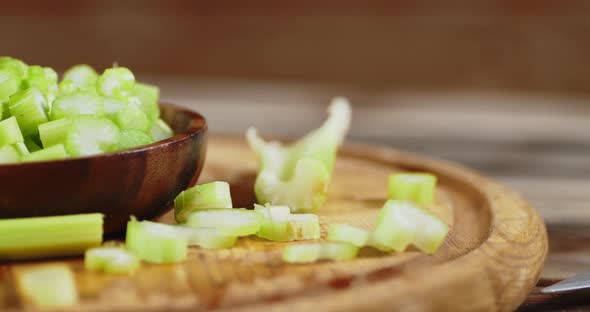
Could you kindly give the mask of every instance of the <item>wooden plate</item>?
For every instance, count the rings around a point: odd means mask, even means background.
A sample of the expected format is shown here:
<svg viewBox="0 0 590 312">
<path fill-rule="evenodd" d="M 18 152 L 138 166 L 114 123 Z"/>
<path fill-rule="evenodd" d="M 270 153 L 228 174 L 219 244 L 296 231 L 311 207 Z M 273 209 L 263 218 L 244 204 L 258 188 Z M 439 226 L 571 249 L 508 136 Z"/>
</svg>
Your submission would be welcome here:
<svg viewBox="0 0 590 312">
<path fill-rule="evenodd" d="M 85 271 L 79 259 L 66 260 L 75 269 L 81 300 L 73 310 L 190 310 L 214 308 L 257 311 L 264 307 L 290 311 L 395 310 L 420 311 L 436 310 L 445 311 L 510 311 L 518 307 L 538 279 L 547 251 L 547 240 L 545 227 L 539 215 L 526 201 L 512 190 L 459 166 L 381 147 L 350 145 L 342 149 L 338 159 L 328 202 L 320 211 L 323 237 L 329 223 L 344 222 L 371 229 L 377 214 L 385 200 L 388 174 L 398 170 L 414 170 L 434 172 L 439 178 L 435 205 L 428 207 L 451 225 L 451 231 L 440 250 L 431 257 L 412 250 L 399 254 L 383 254 L 370 249 L 363 250 L 359 259 L 347 262 L 325 262 L 309 265 L 286 265 L 279 260 L 283 245 L 253 238 L 242 239 L 235 248 L 224 250 L 209 250 L 191 249 L 188 262 L 177 265 L 145 265 L 134 276 L 110 276 Z M 254 200 L 252 189 L 257 161 L 240 138 L 214 136 L 210 140 L 206 165 L 200 181 L 225 180 L 231 183 L 235 206 L 250 207 Z M 3 308 L 28 306 L 12 288 L 14 274 L 4 274 L 2 288 Z M 172 221 L 172 214 L 167 214 L 161 220 Z"/>
</svg>

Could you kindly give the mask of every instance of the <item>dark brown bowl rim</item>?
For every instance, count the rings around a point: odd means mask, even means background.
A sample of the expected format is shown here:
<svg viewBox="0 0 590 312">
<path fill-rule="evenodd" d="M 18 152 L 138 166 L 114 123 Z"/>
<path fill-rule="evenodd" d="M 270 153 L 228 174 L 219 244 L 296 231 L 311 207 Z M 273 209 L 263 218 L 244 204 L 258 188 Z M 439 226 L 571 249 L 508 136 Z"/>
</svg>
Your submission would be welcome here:
<svg viewBox="0 0 590 312">
<path fill-rule="evenodd" d="M 78 161 L 85 161 L 91 159 L 103 159 L 114 158 L 139 154 L 148 151 L 165 147 L 167 146 L 195 136 L 206 131 L 208 127 L 207 120 L 199 113 L 178 105 L 162 102 L 158 103 L 162 107 L 172 108 L 173 110 L 181 112 L 189 116 L 194 123 L 201 125 L 198 127 L 191 127 L 181 133 L 175 134 L 174 136 L 164 140 L 155 142 L 151 144 L 129 149 L 108 153 L 99 154 L 95 155 L 46 161 L 26 162 L 0 164 L 0 169 L 4 169 L 12 167 L 20 167 L 41 165 L 48 164 L 63 164 L 72 163 Z"/>
</svg>

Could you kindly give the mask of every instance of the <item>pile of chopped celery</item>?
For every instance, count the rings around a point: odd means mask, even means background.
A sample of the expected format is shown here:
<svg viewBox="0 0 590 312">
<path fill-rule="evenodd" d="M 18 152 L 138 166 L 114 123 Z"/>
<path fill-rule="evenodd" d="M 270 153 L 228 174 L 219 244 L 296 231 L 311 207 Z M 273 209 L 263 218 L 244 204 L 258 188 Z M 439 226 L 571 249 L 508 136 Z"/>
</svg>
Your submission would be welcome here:
<svg viewBox="0 0 590 312">
<path fill-rule="evenodd" d="M 137 82 L 132 72 L 124 67 L 108 68 L 100 75 L 89 65 L 77 65 L 64 72 L 61 82 L 53 69 L 36 65 L 28 65 L 20 60 L 9 57 L 0 57 L 0 164 L 33 161 L 42 161 L 100 154 L 145 145 L 171 137 L 173 133 L 170 127 L 161 119 L 158 105 L 159 89 L 155 86 Z"/>
</svg>

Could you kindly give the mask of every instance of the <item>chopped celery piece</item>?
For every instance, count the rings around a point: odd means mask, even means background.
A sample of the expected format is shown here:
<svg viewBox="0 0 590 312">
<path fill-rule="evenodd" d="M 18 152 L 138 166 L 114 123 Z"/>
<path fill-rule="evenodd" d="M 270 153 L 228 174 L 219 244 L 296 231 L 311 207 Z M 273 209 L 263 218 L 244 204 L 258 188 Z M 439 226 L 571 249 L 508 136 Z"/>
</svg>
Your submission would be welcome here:
<svg viewBox="0 0 590 312">
<path fill-rule="evenodd" d="M 74 275 L 69 266 L 65 264 L 44 264 L 25 267 L 18 267 L 14 269 L 16 284 L 20 294 L 26 302 L 30 303 L 38 308 L 47 309 L 65 308 L 74 305 L 78 302 L 79 297 Z"/>
<path fill-rule="evenodd" d="M 34 65 L 28 67 L 27 71 L 27 75 L 26 79 L 22 81 L 22 89 L 28 89 L 34 87 L 41 91 L 41 92 L 45 97 L 46 100 L 45 105 L 46 103 L 45 109 L 49 111 L 50 105 L 54 100 L 58 90 L 58 84 L 57 86 L 58 77 L 57 73 L 51 68 Z"/>
<path fill-rule="evenodd" d="M 27 147 L 24 142 L 20 142 L 13 144 L 13 146 L 19 154 L 20 156 L 24 156 L 30 154 L 30 153 Z"/>
<path fill-rule="evenodd" d="M 130 94 L 134 90 L 135 84 L 135 78 L 132 72 L 128 68 L 122 67 L 115 67 L 113 68 L 109 68 L 104 71 L 103 74 L 98 77 L 97 82 L 97 89 L 102 95 L 107 96 L 125 96 Z"/>
<path fill-rule="evenodd" d="M 85 91 L 83 92 L 78 92 L 70 94 L 62 95 L 56 98 L 52 106 L 51 118 L 54 120 L 64 118 L 86 115 L 90 115 L 98 117 L 102 116 L 104 113 L 104 105 L 101 97 L 91 92 Z"/>
<path fill-rule="evenodd" d="M 116 117 L 118 112 L 120 111 L 128 105 L 128 103 L 127 99 L 123 98 L 108 97 L 104 97 L 103 99 L 104 107 L 104 111 L 108 118 L 109 118 L 114 121 Z"/>
<path fill-rule="evenodd" d="M 288 206 L 265 206 L 255 205 L 255 211 L 259 212 L 264 218 L 257 236 L 274 241 L 287 241 L 300 240 L 319 239 L 321 234 L 319 220 L 316 214 L 291 214 Z"/>
<path fill-rule="evenodd" d="M 0 219 L 0 259 L 18 259 L 76 255 L 82 254 L 88 248 L 98 246 L 102 243 L 103 227 L 103 215 L 98 213 L 87 214 L 11 219 Z"/>
<path fill-rule="evenodd" d="M 347 100 L 343 98 L 335 98 L 329 108 L 329 117 L 321 127 L 308 134 L 297 142 L 289 146 L 284 146 L 277 142 L 266 142 L 258 136 L 257 131 L 253 128 L 248 129 L 247 136 L 248 143 L 260 160 L 260 169 L 255 184 L 255 192 L 259 203 L 267 203 L 289 206 L 293 212 L 315 211 L 325 202 L 338 147 L 342 143 L 349 127 L 351 115 L 351 110 Z"/>
<path fill-rule="evenodd" d="M 121 247 L 97 247 L 86 250 L 84 260 L 85 269 L 93 271 L 102 271 L 106 273 L 133 273 L 140 267 L 140 259 L 134 254 Z"/>
<path fill-rule="evenodd" d="M 22 134 L 17 121 L 15 117 L 11 117 L 5 120 L 0 121 L 0 146 L 15 144 L 24 141 Z"/>
<path fill-rule="evenodd" d="M 428 173 L 411 173 L 402 173 L 394 174 L 389 177 L 389 185 L 388 198 L 398 200 L 409 200 L 419 204 L 432 204 L 434 197 L 434 193 L 436 185 L 436 176 Z"/>
<path fill-rule="evenodd" d="M 130 97 L 128 101 L 128 104 L 117 112 L 114 119 L 120 129 L 124 130 L 129 129 L 133 129 L 141 131 L 148 131 L 150 127 L 150 123 L 146 115 L 139 107 L 137 98 Z"/>
<path fill-rule="evenodd" d="M 5 145 L 7 146 L 0 147 L 0 164 L 13 163 L 18 162 L 21 158 L 21 156 L 17 149 L 11 145 Z"/>
<path fill-rule="evenodd" d="M 233 208 L 229 183 L 221 181 L 215 181 L 213 182 L 197 185 L 182 192 L 174 199 L 175 215 L 176 222 L 186 222 L 189 214 L 197 210 L 216 208 Z"/>
<path fill-rule="evenodd" d="M 166 231 L 171 231 L 178 235 L 187 239 L 189 246 L 195 245 L 207 249 L 228 248 L 233 246 L 237 240 L 237 236 L 229 235 L 219 228 L 211 227 L 193 227 L 181 225 L 170 225 L 151 222 L 153 226 L 157 226 Z"/>
<path fill-rule="evenodd" d="M 30 151 L 28 152 L 33 152 L 41 150 L 41 148 L 33 139 L 29 138 L 28 138 L 24 140 L 24 143 L 27 148 Z"/>
<path fill-rule="evenodd" d="M 23 136 L 37 135 L 38 131 L 38 125 L 47 122 L 48 118 L 45 110 L 47 106 L 47 102 L 45 96 L 36 88 L 34 87 L 17 93 L 11 97 L 9 107 L 10 112 L 17 120 Z"/>
<path fill-rule="evenodd" d="M 167 139 L 173 136 L 174 134 L 172 130 L 168 124 L 161 119 L 157 119 L 153 124 L 151 128 L 151 135 L 154 140 L 155 141 L 159 141 Z"/>
<path fill-rule="evenodd" d="M 71 120 L 69 119 L 63 118 L 42 124 L 41 123 L 38 127 L 39 136 L 42 143 L 43 147 L 47 148 L 48 147 L 59 144 L 64 144 L 71 124 Z"/>
<path fill-rule="evenodd" d="M 263 218 L 258 212 L 241 208 L 225 208 L 223 209 L 212 209 L 200 210 L 190 213 L 186 223 L 187 226 L 196 227 L 214 227 L 219 229 L 224 233 L 230 236 L 245 236 L 255 234 L 259 231 Z"/>
<path fill-rule="evenodd" d="M 65 71 L 63 77 L 64 81 L 69 80 L 79 89 L 94 89 L 97 81 L 98 75 L 94 69 L 90 66 L 85 64 L 80 64 L 72 67 Z"/>
<path fill-rule="evenodd" d="M 315 262 L 322 259 L 340 261 L 354 259 L 358 255 L 359 247 L 347 243 L 335 242 L 320 242 L 318 243 L 310 243 L 287 246 L 283 251 L 282 260 L 288 263 L 308 263 Z"/>
<path fill-rule="evenodd" d="M 28 65 L 20 60 L 11 57 L 3 56 L 0 59 L 0 69 L 5 70 L 10 72 L 18 79 L 19 83 L 22 79 L 26 78 Z"/>
<path fill-rule="evenodd" d="M 7 101 L 11 95 L 15 94 L 19 90 L 18 82 L 17 78 L 10 72 L 5 70 L 0 69 L 0 102 Z"/>
<path fill-rule="evenodd" d="M 136 147 L 146 145 L 153 143 L 152 138 L 142 131 L 131 129 L 121 131 L 121 135 L 119 143 L 118 149 L 127 149 Z"/>
<path fill-rule="evenodd" d="M 359 228 L 346 224 L 331 224 L 329 228 L 328 233 L 327 240 L 332 241 L 348 243 L 358 247 L 362 247 L 366 245 L 368 241 L 370 236 L 370 232 L 363 229 Z"/>
<path fill-rule="evenodd" d="M 133 216 L 127 225 L 126 242 L 126 247 L 137 255 L 142 260 L 153 263 L 175 263 L 183 261 L 187 258 L 188 248 L 188 239 L 174 231 L 169 229 L 167 225 L 146 221 L 139 222 Z"/>
<path fill-rule="evenodd" d="M 54 160 L 67 158 L 69 156 L 65 149 L 63 144 L 58 144 L 49 147 L 32 152 L 27 155 L 22 156 L 22 161 L 26 162 Z"/>
<path fill-rule="evenodd" d="M 155 121 L 159 118 L 160 114 L 158 105 L 159 93 L 159 88 L 155 86 L 147 84 L 141 83 L 136 83 L 133 94 L 139 99 L 140 105 L 141 110 L 146 114 L 150 121 Z"/>
<path fill-rule="evenodd" d="M 58 85 L 58 96 L 67 95 L 77 92 L 79 90 L 78 87 L 72 80 L 66 79 L 67 80 L 62 80 Z"/>
<path fill-rule="evenodd" d="M 386 251 L 392 250 L 399 251 L 405 250 L 408 245 L 412 244 L 422 251 L 429 254 L 434 253 L 442 243 L 448 232 L 448 227 L 446 223 L 430 213 L 416 206 L 411 202 L 404 201 L 388 200 L 380 212 L 376 224 L 376 228 L 371 237 L 369 244 L 379 249 Z"/>
<path fill-rule="evenodd" d="M 67 135 L 65 147 L 68 153 L 73 156 L 84 156 L 115 151 L 118 146 L 120 138 L 120 131 L 116 125 L 108 119 L 89 116 L 80 116 L 72 121 L 71 127 Z"/>
</svg>

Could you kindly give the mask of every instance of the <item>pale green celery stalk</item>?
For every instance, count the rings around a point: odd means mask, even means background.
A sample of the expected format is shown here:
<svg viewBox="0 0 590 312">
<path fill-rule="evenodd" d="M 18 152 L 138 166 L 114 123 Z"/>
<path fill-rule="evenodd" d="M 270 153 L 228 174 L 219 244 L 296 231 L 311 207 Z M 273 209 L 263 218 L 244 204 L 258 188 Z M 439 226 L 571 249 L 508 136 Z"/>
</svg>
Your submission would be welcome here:
<svg viewBox="0 0 590 312">
<path fill-rule="evenodd" d="M 369 231 L 346 224 L 331 224 L 329 228 L 328 233 L 327 240 L 331 241 L 348 243 L 358 247 L 362 247 L 366 245 L 369 239 L 371 233 Z"/>
<path fill-rule="evenodd" d="M 256 129 L 252 128 L 248 129 L 246 137 L 251 148 L 258 156 L 260 163 L 260 169 L 255 184 L 255 191 L 258 202 L 262 204 L 285 205 L 290 207 L 293 212 L 302 212 L 315 211 L 325 202 L 338 147 L 343 142 L 350 124 L 351 110 L 347 100 L 343 98 L 335 98 L 329 108 L 329 117 L 321 127 L 313 131 L 298 141 L 288 146 L 283 145 L 278 142 L 267 142 L 258 136 Z"/>
<path fill-rule="evenodd" d="M 447 224 L 432 214 L 418 207 L 411 202 L 404 201 L 388 200 L 382 209 L 378 217 L 375 230 L 369 240 L 370 245 L 384 251 L 404 251 L 408 245 L 412 244 L 425 253 L 432 254 L 439 248 L 449 231 Z"/>
<path fill-rule="evenodd" d="M 187 257 L 188 251 L 188 242 L 187 238 L 169 229 L 162 224 L 146 221 L 139 222 L 133 216 L 127 225 L 126 240 L 126 247 L 141 259 L 148 262 L 155 263 L 175 263 L 184 261 Z"/>
<path fill-rule="evenodd" d="M 204 209 L 233 208 L 229 183 L 221 181 L 214 181 L 189 188 L 179 194 L 175 199 L 174 204 L 176 221 L 181 223 L 186 222 L 189 214 L 195 211 Z"/>
<path fill-rule="evenodd" d="M 419 204 L 432 204 L 433 202 L 436 183 L 436 176 L 429 173 L 413 173 L 407 172 L 405 173 L 400 173 L 394 174 L 389 177 L 389 183 L 388 198 L 398 200 L 409 200 Z"/>
<path fill-rule="evenodd" d="M 208 209 L 195 211 L 189 214 L 186 224 L 187 226 L 196 227 L 214 227 L 219 229 L 224 233 L 230 236 L 246 236 L 256 234 L 259 230 L 264 218 L 258 212 L 241 208 L 218 208 L 216 209 Z"/>
<path fill-rule="evenodd" d="M 288 206 L 276 206 L 266 205 L 268 206 L 255 205 L 255 211 L 259 212 L 264 218 L 257 236 L 274 241 L 283 241 L 306 240 L 319 239 L 321 234 L 319 220 L 318 216 L 314 214 L 291 214 Z"/>
<path fill-rule="evenodd" d="M 134 254 L 121 247 L 97 247 L 86 250 L 84 260 L 85 269 L 93 271 L 101 271 L 107 273 L 132 273 L 138 270 L 140 266 L 140 259 Z"/>
<path fill-rule="evenodd" d="M 65 264 L 45 264 L 39 265 L 20 267 L 14 268 L 14 275 L 18 291 L 24 301 L 42 309 L 53 309 L 66 308 L 76 304 L 79 298 L 74 275 L 69 266 Z"/>
<path fill-rule="evenodd" d="M 49 147 L 32 152 L 26 155 L 22 156 L 22 162 L 44 161 L 62 159 L 69 157 L 63 144 L 58 144 Z"/>
<path fill-rule="evenodd" d="M 341 261 L 355 259 L 359 251 L 359 247 L 347 243 L 335 242 L 320 242 L 318 243 L 310 243 L 287 246 L 283 251 L 283 254 L 282 258 L 284 262 L 291 263 L 311 263 L 320 260 L 330 260 Z"/>
<path fill-rule="evenodd" d="M 42 217 L 11 219 L 0 219 L 0 259 L 20 259 L 75 255 L 82 254 L 88 248 L 98 246 L 102 243 L 103 227 L 103 215 L 98 213 L 91 214 L 67 215 L 62 216 Z"/>
<path fill-rule="evenodd" d="M 15 144 L 24 141 L 20 128 L 17 121 L 15 117 L 11 117 L 0 122 L 0 146 Z"/>
</svg>

